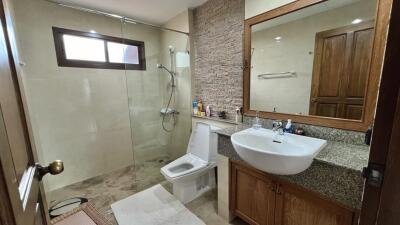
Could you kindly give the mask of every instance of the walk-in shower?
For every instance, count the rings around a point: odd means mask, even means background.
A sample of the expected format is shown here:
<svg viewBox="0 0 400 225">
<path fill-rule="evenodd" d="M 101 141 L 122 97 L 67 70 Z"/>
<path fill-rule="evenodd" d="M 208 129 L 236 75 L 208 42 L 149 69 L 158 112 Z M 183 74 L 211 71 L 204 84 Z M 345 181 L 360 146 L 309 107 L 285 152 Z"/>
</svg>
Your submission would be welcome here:
<svg viewBox="0 0 400 225">
<path fill-rule="evenodd" d="M 184 12 L 158 26 L 153 25 L 116 15 L 78 7 L 55 4 L 47 1 L 17 0 L 15 4 L 16 25 L 21 57 L 23 62 L 24 84 L 26 91 L 28 111 L 32 120 L 32 129 L 40 164 L 47 164 L 55 159 L 64 160 L 65 170 L 60 176 L 44 179 L 44 184 L 49 201 L 79 196 L 86 196 L 101 201 L 116 201 L 164 180 L 159 169 L 168 162 L 185 154 L 191 127 L 190 100 L 190 64 L 177 59 L 181 56 L 188 58 L 189 45 L 188 26 L 188 11 Z M 88 61 L 74 67 L 58 66 L 56 47 L 52 30 L 53 26 L 75 32 L 71 34 L 60 34 L 59 40 L 63 41 L 74 36 L 74 42 L 70 41 L 69 50 Z M 164 107 L 166 115 L 159 115 Z M 170 132 L 164 132 L 161 123 Z"/>
</svg>

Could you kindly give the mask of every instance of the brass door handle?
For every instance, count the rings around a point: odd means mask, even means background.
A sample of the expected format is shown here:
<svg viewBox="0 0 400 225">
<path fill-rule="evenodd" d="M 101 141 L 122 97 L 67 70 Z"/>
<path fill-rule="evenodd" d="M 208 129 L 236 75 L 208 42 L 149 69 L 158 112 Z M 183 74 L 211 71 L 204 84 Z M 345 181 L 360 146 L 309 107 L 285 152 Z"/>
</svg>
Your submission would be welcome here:
<svg viewBox="0 0 400 225">
<path fill-rule="evenodd" d="M 59 160 L 55 160 L 46 167 L 41 166 L 40 164 L 36 164 L 36 166 L 38 173 L 39 180 L 43 180 L 42 179 L 45 175 L 49 173 L 52 175 L 57 175 L 63 172 L 64 170 L 64 166 L 63 161 Z"/>
</svg>

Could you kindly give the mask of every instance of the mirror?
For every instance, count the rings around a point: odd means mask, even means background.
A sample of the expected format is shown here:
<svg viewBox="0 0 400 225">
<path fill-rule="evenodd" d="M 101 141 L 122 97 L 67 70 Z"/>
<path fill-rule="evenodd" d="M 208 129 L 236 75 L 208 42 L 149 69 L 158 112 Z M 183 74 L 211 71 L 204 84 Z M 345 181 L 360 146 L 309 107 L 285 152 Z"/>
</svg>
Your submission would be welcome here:
<svg viewBox="0 0 400 225">
<path fill-rule="evenodd" d="M 251 31 L 249 35 L 251 45 L 245 49 L 249 58 L 249 83 L 248 110 L 309 116 L 336 118 L 351 120 L 362 121 L 365 114 L 366 94 L 367 94 L 374 37 L 375 16 L 377 4 L 376 0 L 329 0 L 261 22 L 249 23 Z"/>
</svg>

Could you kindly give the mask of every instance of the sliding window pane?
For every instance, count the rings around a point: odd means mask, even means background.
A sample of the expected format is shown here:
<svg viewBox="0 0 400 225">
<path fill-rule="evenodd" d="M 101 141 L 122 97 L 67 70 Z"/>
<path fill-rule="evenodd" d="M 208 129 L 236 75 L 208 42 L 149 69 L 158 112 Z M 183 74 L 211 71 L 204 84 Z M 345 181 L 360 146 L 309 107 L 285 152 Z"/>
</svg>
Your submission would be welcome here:
<svg viewBox="0 0 400 225">
<path fill-rule="evenodd" d="M 114 63 L 135 64 L 139 64 L 139 57 L 138 47 L 136 46 L 123 44 L 112 42 L 107 42 L 108 47 L 109 61 L 109 62 Z"/>
<path fill-rule="evenodd" d="M 93 61 L 100 62 L 106 62 L 105 51 L 104 41 L 96 39 L 64 34 L 63 36 L 65 52 L 66 54 L 66 59 L 75 60 Z"/>
</svg>

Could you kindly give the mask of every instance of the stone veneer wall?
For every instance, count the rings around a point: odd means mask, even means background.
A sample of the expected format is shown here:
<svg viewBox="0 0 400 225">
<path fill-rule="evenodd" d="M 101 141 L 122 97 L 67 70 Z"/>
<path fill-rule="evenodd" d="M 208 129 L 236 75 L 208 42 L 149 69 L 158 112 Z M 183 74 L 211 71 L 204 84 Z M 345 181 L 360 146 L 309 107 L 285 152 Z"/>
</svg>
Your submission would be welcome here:
<svg viewBox="0 0 400 225">
<path fill-rule="evenodd" d="M 194 56 L 193 95 L 202 98 L 205 106 L 209 104 L 214 112 L 224 110 L 228 112 L 228 118 L 234 118 L 235 108 L 242 106 L 242 95 L 243 91 L 242 84 L 242 63 L 244 22 L 245 16 L 245 0 L 210 0 L 193 11 L 193 34 Z"/>
</svg>

